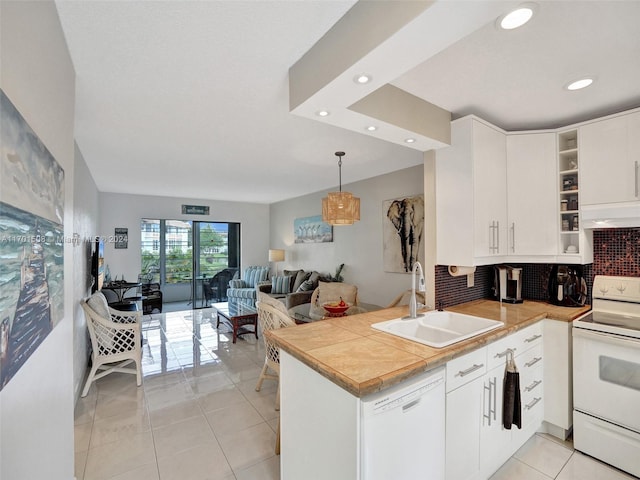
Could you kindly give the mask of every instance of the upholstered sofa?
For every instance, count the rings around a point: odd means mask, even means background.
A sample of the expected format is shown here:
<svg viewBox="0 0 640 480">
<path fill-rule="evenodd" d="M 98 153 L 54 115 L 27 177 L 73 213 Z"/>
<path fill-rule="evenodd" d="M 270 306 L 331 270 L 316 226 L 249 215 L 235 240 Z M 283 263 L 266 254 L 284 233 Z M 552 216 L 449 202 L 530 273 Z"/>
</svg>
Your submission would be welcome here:
<svg viewBox="0 0 640 480">
<path fill-rule="evenodd" d="M 250 266 L 245 269 L 241 278 L 237 279 L 231 279 L 227 291 L 227 297 L 229 302 L 235 302 L 251 306 L 255 306 L 257 295 L 257 288 L 260 283 L 266 283 L 269 272 L 269 267 L 265 266 Z"/>
<path fill-rule="evenodd" d="M 316 271 L 306 271 L 301 269 L 299 270 L 284 270 L 281 276 L 273 276 L 270 282 L 264 282 L 257 287 L 259 291 L 282 301 L 288 310 L 298 305 L 310 302 L 313 291 L 318 287 L 318 281 L 331 282 L 331 274 L 322 274 Z"/>
</svg>

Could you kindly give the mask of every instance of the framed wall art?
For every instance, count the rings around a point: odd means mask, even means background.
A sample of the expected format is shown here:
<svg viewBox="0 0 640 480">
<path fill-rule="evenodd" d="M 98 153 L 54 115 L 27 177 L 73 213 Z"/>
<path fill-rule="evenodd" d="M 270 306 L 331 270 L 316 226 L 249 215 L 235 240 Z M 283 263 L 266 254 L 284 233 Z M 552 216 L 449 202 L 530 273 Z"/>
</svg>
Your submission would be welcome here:
<svg viewBox="0 0 640 480">
<path fill-rule="evenodd" d="M 327 223 L 322 221 L 322 215 L 318 215 L 314 216 L 297 218 L 294 221 L 294 243 L 324 243 L 333 241 L 333 227 Z"/>
<path fill-rule="evenodd" d="M 411 272 L 415 261 L 419 261 L 424 266 L 424 249 L 423 240 L 424 218 L 424 194 L 383 201 L 383 257 L 384 271 L 389 272 L 406 273 Z"/>
</svg>

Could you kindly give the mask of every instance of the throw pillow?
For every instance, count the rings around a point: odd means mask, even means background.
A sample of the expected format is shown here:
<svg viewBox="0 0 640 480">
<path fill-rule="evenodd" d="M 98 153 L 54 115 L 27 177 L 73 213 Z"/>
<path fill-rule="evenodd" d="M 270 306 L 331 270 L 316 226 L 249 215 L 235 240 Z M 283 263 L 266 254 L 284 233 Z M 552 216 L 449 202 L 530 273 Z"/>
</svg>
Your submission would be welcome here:
<svg viewBox="0 0 640 480">
<path fill-rule="evenodd" d="M 297 274 L 293 283 L 291 292 L 297 292 L 300 287 L 300 286 L 304 281 L 308 280 L 311 275 L 311 272 L 305 272 L 304 270 L 300 270 Z"/>
<path fill-rule="evenodd" d="M 290 293 L 291 276 L 277 276 L 272 278 L 272 283 L 271 294 L 285 294 Z"/>
<path fill-rule="evenodd" d="M 108 304 L 104 294 L 99 291 L 95 291 L 87 301 L 88 306 L 93 310 L 100 316 L 105 319 L 109 320 L 111 319 Z"/>
<path fill-rule="evenodd" d="M 312 281 L 309 278 L 301 283 L 296 292 L 300 292 L 311 291 L 315 288 Z"/>
<path fill-rule="evenodd" d="M 298 286 L 296 281 L 297 279 L 298 274 L 303 271 L 302 269 L 294 270 L 290 270 L 284 269 L 283 271 L 283 275 L 286 276 L 290 276 L 291 278 L 290 292 L 295 292 Z"/>
</svg>

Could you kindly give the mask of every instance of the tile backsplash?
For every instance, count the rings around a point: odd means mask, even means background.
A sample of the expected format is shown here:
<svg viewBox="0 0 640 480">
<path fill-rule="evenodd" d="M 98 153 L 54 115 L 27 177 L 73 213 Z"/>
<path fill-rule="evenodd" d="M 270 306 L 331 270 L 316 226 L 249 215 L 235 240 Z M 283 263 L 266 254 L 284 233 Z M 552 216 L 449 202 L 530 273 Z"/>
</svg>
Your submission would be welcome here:
<svg viewBox="0 0 640 480">
<path fill-rule="evenodd" d="M 594 275 L 632 276 L 640 277 L 640 228 L 595 230 L 593 235 L 594 257 L 594 264 L 583 265 L 583 272 L 588 289 L 589 299 L 587 303 L 591 302 L 591 290 Z M 491 298 L 493 282 L 493 265 L 477 266 L 474 279 L 475 286 L 468 289 L 466 276 L 460 277 L 453 277 L 448 274 L 447 266 L 437 265 L 435 269 L 435 290 L 436 306 L 440 301 L 444 308 L 473 300 L 485 298 Z M 523 299 L 547 301 L 548 297 L 547 288 L 552 264 L 509 264 L 518 267 L 522 267 Z"/>
<path fill-rule="evenodd" d="M 626 276 L 640 277 L 640 228 L 627 228 L 623 229 L 612 229 L 596 230 L 593 233 L 594 257 L 593 269 L 595 275 Z"/>
</svg>

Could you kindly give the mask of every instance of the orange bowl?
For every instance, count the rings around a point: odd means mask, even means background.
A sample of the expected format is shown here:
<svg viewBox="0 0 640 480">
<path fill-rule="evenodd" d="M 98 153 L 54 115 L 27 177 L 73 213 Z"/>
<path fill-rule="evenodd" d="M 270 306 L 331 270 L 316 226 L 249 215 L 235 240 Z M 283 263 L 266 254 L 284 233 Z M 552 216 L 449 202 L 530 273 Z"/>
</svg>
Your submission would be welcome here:
<svg viewBox="0 0 640 480">
<path fill-rule="evenodd" d="M 323 308 L 332 314 L 339 314 L 343 313 L 351 307 L 351 304 L 347 302 L 344 306 L 340 306 L 335 304 L 338 302 L 326 302 L 323 304 Z"/>
</svg>

